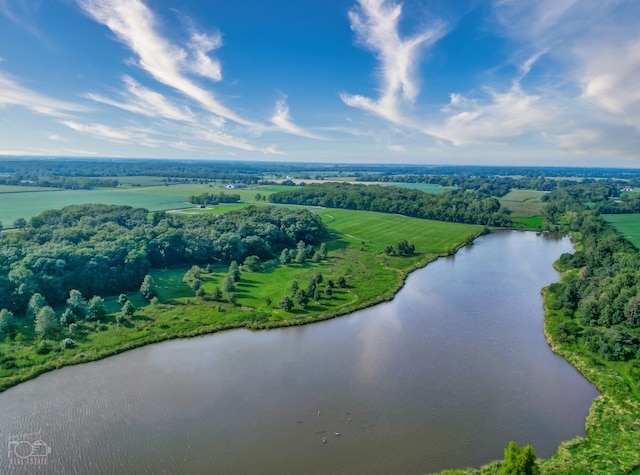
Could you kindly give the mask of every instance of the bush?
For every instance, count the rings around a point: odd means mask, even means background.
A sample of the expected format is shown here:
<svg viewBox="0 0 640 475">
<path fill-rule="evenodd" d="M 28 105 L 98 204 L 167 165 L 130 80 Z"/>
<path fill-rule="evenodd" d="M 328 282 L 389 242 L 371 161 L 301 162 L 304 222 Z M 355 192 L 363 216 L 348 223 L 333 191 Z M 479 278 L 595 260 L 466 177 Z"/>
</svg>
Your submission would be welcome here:
<svg viewBox="0 0 640 475">
<path fill-rule="evenodd" d="M 64 338 L 60 343 L 60 345 L 62 349 L 66 349 L 71 348 L 75 346 L 75 341 L 70 338 Z"/>
</svg>

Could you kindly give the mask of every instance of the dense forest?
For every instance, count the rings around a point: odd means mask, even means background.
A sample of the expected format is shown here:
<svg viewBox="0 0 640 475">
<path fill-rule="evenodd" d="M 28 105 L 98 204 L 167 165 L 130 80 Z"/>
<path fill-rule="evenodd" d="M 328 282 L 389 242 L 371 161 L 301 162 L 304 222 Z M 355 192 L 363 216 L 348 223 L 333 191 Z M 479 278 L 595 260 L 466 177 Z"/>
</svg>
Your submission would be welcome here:
<svg viewBox="0 0 640 475">
<path fill-rule="evenodd" d="M 500 202 L 495 198 L 470 191 L 454 190 L 447 190 L 439 194 L 430 194 L 417 190 L 375 185 L 356 185 L 341 183 L 326 183 L 324 184 L 313 184 L 270 195 L 269 200 L 276 203 L 318 206 L 401 214 L 406 216 L 443 221 L 496 226 L 509 226 L 511 222 L 507 211 L 500 206 Z"/>
<path fill-rule="evenodd" d="M 71 289 L 79 290 L 83 295 L 112 295 L 139 288 L 149 269 L 194 263 L 194 264 L 242 262 L 249 256 L 255 256 L 261 261 L 276 258 L 284 248 L 293 248 L 301 241 L 313 245 L 327 238 L 327 230 L 319 218 L 304 209 L 294 210 L 272 207 L 249 207 L 219 215 L 182 215 L 160 212 L 150 217 L 146 209 L 123 206 L 85 205 L 67 207 L 58 211 L 47 211 L 32 219 L 23 230 L 0 234 L 0 301 L 4 307 L 13 312 L 23 313 L 32 295 L 39 292 L 51 306 L 63 303 Z"/>
</svg>

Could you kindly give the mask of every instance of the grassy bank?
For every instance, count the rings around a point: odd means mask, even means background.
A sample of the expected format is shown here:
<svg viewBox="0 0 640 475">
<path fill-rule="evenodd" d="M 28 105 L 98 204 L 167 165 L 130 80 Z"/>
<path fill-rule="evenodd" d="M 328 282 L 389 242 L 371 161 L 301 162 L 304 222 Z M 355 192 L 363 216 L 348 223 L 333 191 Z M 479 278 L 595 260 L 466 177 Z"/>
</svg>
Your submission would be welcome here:
<svg viewBox="0 0 640 475">
<path fill-rule="evenodd" d="M 107 299 L 107 309 L 112 313 L 102 322 L 81 321 L 73 331 L 61 331 L 54 341 L 43 340 L 34 334 L 32 323 L 24 323 L 19 329 L 20 337 L 0 342 L 0 391 L 58 367 L 95 360 L 148 344 L 173 338 L 188 337 L 234 328 L 264 329 L 304 324 L 336 317 L 392 298 L 402 285 L 408 273 L 443 255 L 450 254 L 482 232 L 482 227 L 444 223 L 375 213 L 338 210 L 327 210 L 322 216 L 332 230 L 332 239 L 328 243 L 328 258 L 317 263 L 308 261 L 303 264 L 278 265 L 275 261 L 268 263 L 262 272 L 243 272 L 234 292 L 235 302 L 229 303 L 227 294 L 217 300 L 213 298 L 215 287 L 221 287 L 228 268 L 212 266 L 201 275 L 205 295 L 197 298 L 181 278 L 188 268 L 155 270 L 152 274 L 159 286 L 159 302 L 148 306 L 136 291 L 128 295 L 138 309 L 132 317 L 117 325 L 115 318 L 118 307 L 114 297 Z M 280 308 L 277 303 L 290 293 L 291 284 L 295 279 L 303 290 L 311 279 L 317 273 L 322 273 L 323 281 L 318 287 L 324 290 L 319 302 L 311 301 L 303 308 L 296 306 L 291 312 Z M 395 244 L 409 236 L 415 236 L 416 253 L 409 256 L 388 256 L 383 251 L 385 246 Z M 331 295 L 326 294 L 327 280 L 336 281 L 343 276 L 347 286 L 334 288 Z M 75 347 L 62 349 L 58 341 L 69 337 L 75 341 Z"/>
</svg>

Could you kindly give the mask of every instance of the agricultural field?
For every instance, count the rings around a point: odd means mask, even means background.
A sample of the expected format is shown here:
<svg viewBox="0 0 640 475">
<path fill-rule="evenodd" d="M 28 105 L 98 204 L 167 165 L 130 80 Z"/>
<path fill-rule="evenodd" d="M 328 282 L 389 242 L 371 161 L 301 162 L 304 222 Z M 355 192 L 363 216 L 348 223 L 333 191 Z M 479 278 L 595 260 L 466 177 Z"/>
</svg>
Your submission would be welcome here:
<svg viewBox="0 0 640 475">
<path fill-rule="evenodd" d="M 526 218 L 537 216 L 541 216 L 541 212 L 543 203 L 540 199 L 548 192 L 531 190 L 512 190 L 512 191 L 500 199 L 501 205 L 512 212 L 511 217 Z"/>
<path fill-rule="evenodd" d="M 7 185 L 0 185 L 0 194 L 9 193 L 15 193 L 36 192 L 41 191 L 45 192 L 58 190 L 56 188 L 46 187 L 29 186 Z"/>
<path fill-rule="evenodd" d="M 360 241 L 380 246 L 393 245 L 407 238 L 415 246 L 417 251 L 439 253 L 447 250 L 452 243 L 466 242 L 481 232 L 482 227 L 478 226 L 427 220 L 396 215 L 363 211 L 359 211 L 336 209 L 321 209 L 316 211 L 323 219 L 327 226 L 331 229 Z"/>
<path fill-rule="evenodd" d="M 130 187 L 116 189 L 72 190 L 52 191 L 48 188 L 41 191 L 35 191 L 31 188 L 26 188 L 30 191 L 19 193 L 0 193 L 0 220 L 5 228 L 10 227 L 15 219 L 22 218 L 29 219 L 48 209 L 57 209 L 76 204 L 103 204 L 124 205 L 147 208 L 151 211 L 178 209 L 187 208 L 193 206 L 187 202 L 190 195 L 198 195 L 204 193 L 218 193 L 222 192 L 240 195 L 242 200 L 251 202 L 255 200 L 256 193 L 266 196 L 278 191 L 282 191 L 291 188 L 286 186 L 264 186 L 258 185 L 244 189 L 228 189 L 223 185 L 180 184 L 167 186 Z M 23 187 L 9 187 L 13 188 L 25 188 Z"/>
<path fill-rule="evenodd" d="M 605 220 L 612 225 L 618 232 L 632 243 L 636 248 L 640 249 L 640 214 L 613 214 L 611 215 L 604 215 Z"/>
</svg>

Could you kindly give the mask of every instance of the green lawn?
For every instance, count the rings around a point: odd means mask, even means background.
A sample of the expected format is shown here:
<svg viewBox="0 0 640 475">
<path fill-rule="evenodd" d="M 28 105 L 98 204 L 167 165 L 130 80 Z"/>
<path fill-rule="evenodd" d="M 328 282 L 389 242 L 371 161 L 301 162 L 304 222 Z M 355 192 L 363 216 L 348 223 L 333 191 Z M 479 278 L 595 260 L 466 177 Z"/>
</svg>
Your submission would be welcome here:
<svg viewBox="0 0 640 475">
<path fill-rule="evenodd" d="M 616 214 L 612 215 L 604 215 L 604 218 L 622 235 L 636 246 L 636 248 L 640 249 L 640 214 Z"/>
<path fill-rule="evenodd" d="M 444 252 L 454 243 L 464 242 L 481 231 L 482 227 L 462 224 L 426 220 L 398 215 L 370 212 L 335 209 L 323 209 L 316 211 L 330 228 L 359 240 L 382 246 L 387 245 L 393 245 L 405 239 L 416 246 L 417 250 L 424 252 Z"/>
<path fill-rule="evenodd" d="M 501 205 L 512 212 L 511 217 L 527 218 L 541 215 L 541 211 L 543 203 L 540 199 L 548 192 L 532 190 L 512 190 L 512 191 L 500 199 Z"/>
<path fill-rule="evenodd" d="M 59 190 L 57 188 L 45 187 L 30 186 L 6 185 L 0 185 L 0 194 L 7 193 L 14 193 L 37 192 L 46 192 Z"/>
</svg>

